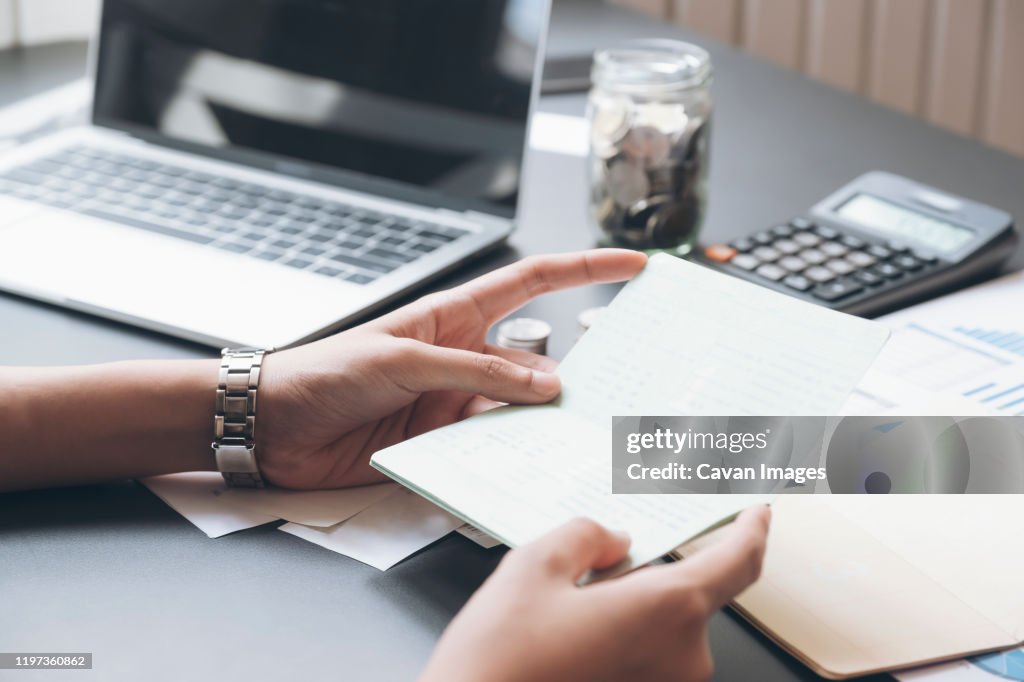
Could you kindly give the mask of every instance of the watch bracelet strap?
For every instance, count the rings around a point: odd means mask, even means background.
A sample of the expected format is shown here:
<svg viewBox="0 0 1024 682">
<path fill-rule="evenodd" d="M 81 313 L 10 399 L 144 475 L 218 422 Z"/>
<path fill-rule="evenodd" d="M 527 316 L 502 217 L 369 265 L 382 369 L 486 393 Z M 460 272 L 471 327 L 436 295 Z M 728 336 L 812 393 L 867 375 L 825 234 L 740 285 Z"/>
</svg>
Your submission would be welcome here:
<svg viewBox="0 0 1024 682">
<path fill-rule="evenodd" d="M 213 448 L 218 469 L 229 487 L 261 488 L 265 485 L 259 469 L 255 448 L 256 404 L 262 361 L 269 351 L 253 348 L 223 349 L 216 394 Z"/>
</svg>

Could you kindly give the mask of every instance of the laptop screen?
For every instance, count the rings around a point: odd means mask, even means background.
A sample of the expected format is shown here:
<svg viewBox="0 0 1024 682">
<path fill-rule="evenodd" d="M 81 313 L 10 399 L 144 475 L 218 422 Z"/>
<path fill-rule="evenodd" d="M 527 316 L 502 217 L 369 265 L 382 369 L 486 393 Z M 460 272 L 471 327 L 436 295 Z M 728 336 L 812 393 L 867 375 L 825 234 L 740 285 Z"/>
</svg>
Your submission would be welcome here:
<svg viewBox="0 0 1024 682">
<path fill-rule="evenodd" d="M 535 70 L 548 14 L 548 0 L 105 0 L 96 73 L 94 123 L 125 130 L 164 144 L 277 171 L 413 201 L 512 216 L 515 210 Z"/>
</svg>

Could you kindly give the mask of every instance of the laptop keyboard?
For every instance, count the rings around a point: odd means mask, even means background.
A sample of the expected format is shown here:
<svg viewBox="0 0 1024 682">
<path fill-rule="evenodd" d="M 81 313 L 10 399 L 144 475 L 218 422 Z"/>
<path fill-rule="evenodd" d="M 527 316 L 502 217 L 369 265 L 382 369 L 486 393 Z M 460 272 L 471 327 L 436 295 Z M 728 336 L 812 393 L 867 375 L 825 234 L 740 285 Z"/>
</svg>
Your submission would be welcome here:
<svg viewBox="0 0 1024 682">
<path fill-rule="evenodd" d="M 0 173 L 0 192 L 204 245 L 364 285 L 470 233 L 466 230 L 400 217 L 337 202 L 93 148 L 76 147 Z"/>
</svg>

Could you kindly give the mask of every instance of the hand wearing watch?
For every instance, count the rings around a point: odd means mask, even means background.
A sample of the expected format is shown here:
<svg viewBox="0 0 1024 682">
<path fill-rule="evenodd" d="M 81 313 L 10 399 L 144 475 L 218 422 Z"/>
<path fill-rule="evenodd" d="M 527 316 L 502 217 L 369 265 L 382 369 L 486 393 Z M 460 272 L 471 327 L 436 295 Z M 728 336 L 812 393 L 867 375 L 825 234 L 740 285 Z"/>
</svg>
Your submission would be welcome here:
<svg viewBox="0 0 1024 682">
<path fill-rule="evenodd" d="M 228 487 L 263 488 L 265 484 L 260 472 L 255 444 L 256 404 L 262 362 L 265 355 L 273 351 L 253 348 L 229 349 L 223 349 L 216 399 L 213 448 L 217 467 L 223 476 Z"/>
</svg>

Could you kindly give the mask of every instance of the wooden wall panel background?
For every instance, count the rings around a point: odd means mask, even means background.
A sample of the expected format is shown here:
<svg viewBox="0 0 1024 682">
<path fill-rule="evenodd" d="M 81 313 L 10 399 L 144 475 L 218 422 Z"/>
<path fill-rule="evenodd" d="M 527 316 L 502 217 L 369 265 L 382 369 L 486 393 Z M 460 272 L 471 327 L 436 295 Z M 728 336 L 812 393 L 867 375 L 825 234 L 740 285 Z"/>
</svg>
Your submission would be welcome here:
<svg viewBox="0 0 1024 682">
<path fill-rule="evenodd" d="M 1024 0 L 613 0 L 742 48 L 769 61 L 801 71 L 815 78 L 962 134 L 978 138 L 1001 149 L 1024 156 Z"/>
</svg>

